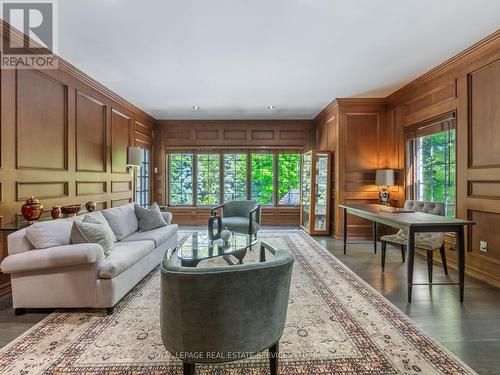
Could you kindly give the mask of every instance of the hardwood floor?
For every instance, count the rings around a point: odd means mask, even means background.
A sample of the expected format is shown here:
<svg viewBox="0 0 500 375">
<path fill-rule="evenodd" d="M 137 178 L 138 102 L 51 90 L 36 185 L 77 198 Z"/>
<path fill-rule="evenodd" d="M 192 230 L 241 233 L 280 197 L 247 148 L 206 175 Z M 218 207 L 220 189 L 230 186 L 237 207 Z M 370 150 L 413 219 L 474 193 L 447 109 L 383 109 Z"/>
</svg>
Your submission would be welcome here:
<svg viewBox="0 0 500 375">
<path fill-rule="evenodd" d="M 412 304 L 407 304 L 406 263 L 402 263 L 400 249 L 388 245 L 386 258 L 385 273 L 381 272 L 380 244 L 377 254 L 373 254 L 373 243 L 369 241 L 354 241 L 348 244 L 347 255 L 343 254 L 342 241 L 326 237 L 313 237 L 352 270 L 406 314 L 425 332 L 445 346 L 481 375 L 498 374 L 500 366 L 500 298 L 500 290 L 466 276 L 464 304 L 460 304 L 458 286 L 414 286 L 413 291 Z M 414 282 L 427 282 L 427 264 L 424 257 L 417 256 L 415 260 Z M 448 278 L 444 273 L 441 264 L 434 263 L 433 273 L 435 281 L 443 281 L 456 280 L 457 276 L 456 271 L 450 269 Z"/>
<path fill-rule="evenodd" d="M 314 237 L 317 241 L 331 252 L 347 266 L 383 295 L 405 313 L 423 330 L 449 349 L 481 375 L 497 374 L 500 367 L 500 297 L 500 290 L 489 286 L 472 278 L 466 278 L 465 303 L 459 304 L 458 288 L 451 286 L 435 286 L 431 288 L 424 286 L 414 287 L 412 304 L 406 303 L 406 271 L 405 264 L 401 263 L 401 255 L 398 247 L 387 246 L 386 271 L 382 275 L 380 265 L 380 250 L 377 255 L 373 254 L 372 242 L 357 241 L 348 245 L 347 255 L 343 255 L 342 242 L 328 237 Z M 25 315 L 15 317 L 12 309 L 10 296 L 0 298 L 0 348 L 10 342 L 48 315 L 50 311 L 30 311 Z M 427 265 L 424 258 L 417 256 L 415 263 L 415 280 L 427 281 Z M 441 265 L 434 263 L 434 277 L 436 281 L 443 281 L 447 278 L 442 270 Z M 450 270 L 449 278 L 456 279 L 456 271 Z M 285 229 L 284 227 L 273 227 L 268 226 L 264 229 Z M 181 229 L 196 229 L 201 228 L 192 226 Z M 297 229 L 292 227 L 286 227 L 286 229 Z"/>
</svg>

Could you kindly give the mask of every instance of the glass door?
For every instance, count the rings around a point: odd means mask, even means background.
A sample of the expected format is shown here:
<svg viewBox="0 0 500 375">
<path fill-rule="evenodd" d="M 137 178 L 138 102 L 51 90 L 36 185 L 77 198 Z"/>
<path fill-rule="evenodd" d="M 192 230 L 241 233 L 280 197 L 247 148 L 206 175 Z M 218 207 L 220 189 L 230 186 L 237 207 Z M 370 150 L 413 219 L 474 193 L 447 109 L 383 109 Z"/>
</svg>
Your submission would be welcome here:
<svg viewBox="0 0 500 375">
<path fill-rule="evenodd" d="M 316 156 L 315 170 L 316 168 L 315 179 L 315 197 L 314 229 L 316 231 L 325 231 L 327 228 L 327 214 L 328 192 L 328 175 L 329 169 L 328 162 L 329 154 L 318 153 Z"/>
<path fill-rule="evenodd" d="M 302 178 L 301 191 L 301 224 L 307 231 L 309 228 L 310 219 L 311 197 L 311 189 L 312 157 L 312 153 L 302 154 L 302 172 L 301 174 Z"/>
</svg>

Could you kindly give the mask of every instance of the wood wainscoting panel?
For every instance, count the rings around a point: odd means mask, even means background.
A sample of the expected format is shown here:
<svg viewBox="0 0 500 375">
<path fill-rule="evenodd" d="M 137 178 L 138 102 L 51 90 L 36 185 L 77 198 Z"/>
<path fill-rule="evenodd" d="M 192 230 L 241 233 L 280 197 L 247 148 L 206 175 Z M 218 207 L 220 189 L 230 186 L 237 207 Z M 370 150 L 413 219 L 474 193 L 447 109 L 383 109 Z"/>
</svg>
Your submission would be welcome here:
<svg viewBox="0 0 500 375">
<path fill-rule="evenodd" d="M 223 132 L 223 139 L 226 140 L 245 140 L 247 135 L 247 132 L 244 130 L 229 130 L 225 129 Z"/>
<path fill-rule="evenodd" d="M 112 181 L 111 184 L 111 192 L 113 193 L 128 192 L 132 191 L 132 182 L 130 181 Z"/>
<path fill-rule="evenodd" d="M 111 202 L 111 207 L 117 207 L 125 205 L 132 202 L 132 198 L 119 198 L 115 199 L 112 199 Z"/>
<path fill-rule="evenodd" d="M 39 199 L 63 198 L 68 196 L 68 182 L 64 181 L 58 181 L 54 182 L 16 182 L 16 202 L 22 202 L 33 196 Z"/>
<path fill-rule="evenodd" d="M 112 108 L 111 121 L 111 171 L 114 173 L 127 173 L 126 163 L 127 165 L 127 148 L 130 144 L 130 138 L 131 118 Z"/>
<path fill-rule="evenodd" d="M 472 253 L 491 258 L 492 261 L 500 265 L 500 238 L 497 233 L 500 226 L 500 212 L 491 212 L 476 210 L 468 210 L 468 218 L 477 224 L 471 227 L 471 235 L 468 236 L 469 240 L 468 246 Z M 480 250 L 480 241 L 486 241 L 488 245 L 487 253 Z"/>
<path fill-rule="evenodd" d="M 468 181 L 468 196 L 474 198 L 496 199 L 500 199 L 500 181 Z"/>
<path fill-rule="evenodd" d="M 76 195 L 81 196 L 94 195 L 103 194 L 107 192 L 107 183 L 104 181 L 76 181 Z"/>
<path fill-rule="evenodd" d="M 106 158 L 106 151 L 107 147 L 106 136 L 106 105 L 91 97 L 78 91 L 76 93 L 76 113 L 75 117 L 76 135 L 75 145 L 76 151 L 76 170 L 79 171 L 105 172 L 107 163 Z"/>
<path fill-rule="evenodd" d="M 469 167 L 473 168 L 496 167 L 500 167 L 500 134 L 499 129 L 500 109 L 500 59 L 468 74 L 469 126 Z"/>
<path fill-rule="evenodd" d="M 346 113 L 345 148 L 347 157 L 345 159 L 345 168 L 346 172 L 351 172 L 372 171 L 378 169 L 380 165 L 380 119 L 378 113 Z"/>
<path fill-rule="evenodd" d="M 53 170 L 68 170 L 67 140 L 68 132 L 67 103 L 67 86 L 37 71 L 22 69 L 16 71 L 16 169 Z"/>
</svg>

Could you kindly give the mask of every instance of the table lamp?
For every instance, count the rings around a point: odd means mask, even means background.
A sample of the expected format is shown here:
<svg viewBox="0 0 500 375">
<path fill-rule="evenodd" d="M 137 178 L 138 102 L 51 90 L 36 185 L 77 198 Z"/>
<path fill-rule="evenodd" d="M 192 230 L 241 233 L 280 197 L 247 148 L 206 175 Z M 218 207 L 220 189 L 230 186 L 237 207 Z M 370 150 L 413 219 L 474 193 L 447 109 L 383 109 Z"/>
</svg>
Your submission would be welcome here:
<svg viewBox="0 0 500 375">
<path fill-rule="evenodd" d="M 376 171 L 376 179 L 375 183 L 379 188 L 379 197 L 381 205 L 390 205 L 389 202 L 390 193 L 388 187 L 394 185 L 394 169 L 381 169 Z"/>
</svg>

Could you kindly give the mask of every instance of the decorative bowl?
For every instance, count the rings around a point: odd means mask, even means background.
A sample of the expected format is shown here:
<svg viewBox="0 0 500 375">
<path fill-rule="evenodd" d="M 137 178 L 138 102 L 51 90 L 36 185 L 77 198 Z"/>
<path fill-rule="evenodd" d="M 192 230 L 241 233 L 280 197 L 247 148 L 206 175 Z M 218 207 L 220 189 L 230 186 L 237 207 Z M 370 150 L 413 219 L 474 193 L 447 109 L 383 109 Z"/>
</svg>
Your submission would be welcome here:
<svg viewBox="0 0 500 375">
<path fill-rule="evenodd" d="M 74 204 L 76 205 L 72 205 L 62 206 L 61 209 L 62 214 L 66 215 L 67 216 L 73 215 L 76 216 L 76 215 L 81 209 L 82 205 L 78 204 Z"/>
</svg>

